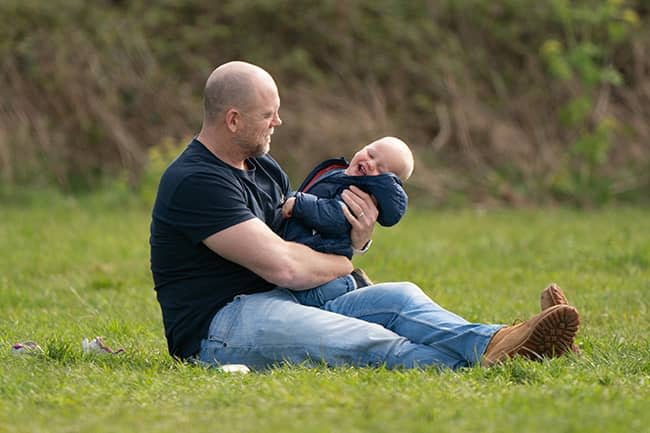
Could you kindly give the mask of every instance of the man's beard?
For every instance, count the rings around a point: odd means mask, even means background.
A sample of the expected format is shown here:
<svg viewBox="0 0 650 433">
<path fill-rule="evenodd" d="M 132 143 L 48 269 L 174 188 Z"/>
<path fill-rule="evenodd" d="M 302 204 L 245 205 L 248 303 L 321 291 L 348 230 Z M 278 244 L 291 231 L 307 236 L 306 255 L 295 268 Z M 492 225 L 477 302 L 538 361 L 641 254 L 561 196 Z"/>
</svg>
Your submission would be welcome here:
<svg viewBox="0 0 650 433">
<path fill-rule="evenodd" d="M 259 138 L 254 141 L 249 140 L 245 139 L 237 139 L 236 142 L 240 149 L 242 149 L 246 157 L 259 157 L 264 155 L 268 153 L 270 149 L 270 140 L 265 137 L 260 140 Z M 259 143 L 262 139 L 264 141 Z"/>
</svg>

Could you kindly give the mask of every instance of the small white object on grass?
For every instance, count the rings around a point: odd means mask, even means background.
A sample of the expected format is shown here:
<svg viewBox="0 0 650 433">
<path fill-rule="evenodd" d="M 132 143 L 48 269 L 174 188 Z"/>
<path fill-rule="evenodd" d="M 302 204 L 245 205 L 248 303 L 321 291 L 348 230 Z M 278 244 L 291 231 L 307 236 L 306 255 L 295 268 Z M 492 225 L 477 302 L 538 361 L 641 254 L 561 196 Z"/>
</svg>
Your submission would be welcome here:
<svg viewBox="0 0 650 433">
<path fill-rule="evenodd" d="M 226 365 L 221 365 L 219 368 L 220 370 L 229 373 L 235 373 L 246 374 L 250 372 L 250 370 L 246 365 L 240 364 L 224 364 Z"/>
<path fill-rule="evenodd" d="M 125 351 L 122 348 L 115 350 L 112 349 L 106 345 L 101 337 L 98 336 L 91 340 L 87 338 L 83 338 L 82 343 L 82 349 L 84 353 L 90 353 L 113 354 L 117 354 Z"/>
<path fill-rule="evenodd" d="M 22 355 L 26 354 L 31 355 L 39 353 L 43 353 L 43 349 L 35 342 L 27 341 L 29 342 L 25 342 L 17 343 L 13 344 L 11 350 L 13 355 Z"/>
</svg>

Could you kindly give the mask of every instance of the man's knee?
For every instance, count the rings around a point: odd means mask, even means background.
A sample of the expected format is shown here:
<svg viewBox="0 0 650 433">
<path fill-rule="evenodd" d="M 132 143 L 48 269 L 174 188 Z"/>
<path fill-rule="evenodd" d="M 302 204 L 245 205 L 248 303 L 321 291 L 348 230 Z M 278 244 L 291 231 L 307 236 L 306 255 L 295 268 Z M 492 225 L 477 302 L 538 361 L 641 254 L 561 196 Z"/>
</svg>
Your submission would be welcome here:
<svg viewBox="0 0 650 433">
<path fill-rule="evenodd" d="M 383 283 L 372 286 L 379 290 L 384 291 L 401 293 L 407 295 L 420 295 L 424 293 L 420 287 L 413 283 L 408 281 L 404 281 L 402 282 L 395 282 Z"/>
</svg>

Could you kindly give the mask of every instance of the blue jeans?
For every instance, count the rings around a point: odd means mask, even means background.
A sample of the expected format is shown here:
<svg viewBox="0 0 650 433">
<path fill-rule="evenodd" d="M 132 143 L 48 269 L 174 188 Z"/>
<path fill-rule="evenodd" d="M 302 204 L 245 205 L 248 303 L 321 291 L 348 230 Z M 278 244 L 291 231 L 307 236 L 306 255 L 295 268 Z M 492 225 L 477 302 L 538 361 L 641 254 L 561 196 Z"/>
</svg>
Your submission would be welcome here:
<svg viewBox="0 0 650 433">
<path fill-rule="evenodd" d="M 350 274 L 330 281 L 322 285 L 311 289 L 291 292 L 298 302 L 304 305 L 316 307 L 324 307 L 325 303 L 353 290 L 358 288 L 354 279 Z"/>
<path fill-rule="evenodd" d="M 446 368 L 456 369 L 477 364 L 491 338 L 501 325 L 473 324 L 440 307 L 424 294 L 421 289 L 411 282 L 378 284 L 351 291 L 325 303 L 322 309 L 301 305 L 289 289 L 277 288 L 267 292 L 238 296 L 218 312 L 212 320 L 207 338 L 202 341 L 198 360 L 212 365 L 227 364 L 244 364 L 253 369 L 264 369 L 284 362 L 296 364 L 312 365 L 323 363 L 329 366 L 353 365 L 358 366 L 377 366 L 413 368 L 431 365 Z"/>
</svg>

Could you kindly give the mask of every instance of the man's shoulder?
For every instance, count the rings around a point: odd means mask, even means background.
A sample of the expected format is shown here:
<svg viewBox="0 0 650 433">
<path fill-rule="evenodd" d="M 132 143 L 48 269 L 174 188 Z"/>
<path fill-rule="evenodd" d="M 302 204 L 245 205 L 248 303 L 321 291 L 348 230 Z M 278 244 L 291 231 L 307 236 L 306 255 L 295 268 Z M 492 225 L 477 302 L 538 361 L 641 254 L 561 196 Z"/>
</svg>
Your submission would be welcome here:
<svg viewBox="0 0 650 433">
<path fill-rule="evenodd" d="M 193 140 L 186 148 L 168 167 L 163 175 L 175 179 L 181 179 L 191 176 L 215 176 L 228 178 L 232 178 L 236 177 L 231 167 L 221 161 L 213 155 L 196 140 Z"/>
<path fill-rule="evenodd" d="M 191 152 L 183 152 L 179 157 L 170 164 L 162 175 L 159 188 L 159 194 L 168 201 L 180 194 L 201 195 L 206 194 L 217 193 L 218 187 L 224 187 L 228 189 L 240 189 L 240 183 L 233 171 L 227 167 L 209 160 L 198 158 L 194 158 Z"/>
</svg>

